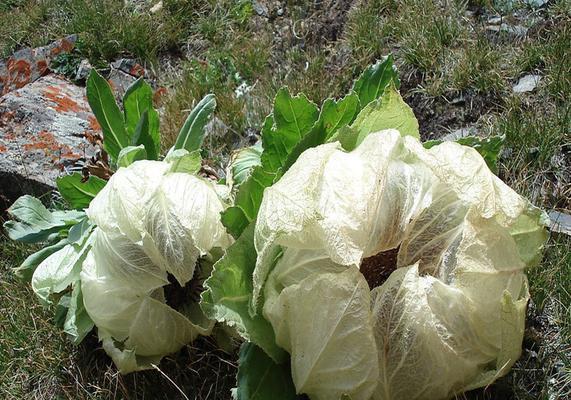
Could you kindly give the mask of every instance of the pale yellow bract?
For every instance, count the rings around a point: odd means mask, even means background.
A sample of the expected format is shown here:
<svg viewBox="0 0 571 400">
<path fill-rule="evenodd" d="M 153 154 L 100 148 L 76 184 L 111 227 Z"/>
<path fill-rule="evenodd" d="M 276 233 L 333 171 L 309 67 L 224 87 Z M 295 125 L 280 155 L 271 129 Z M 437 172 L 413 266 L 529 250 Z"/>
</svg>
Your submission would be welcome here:
<svg viewBox="0 0 571 400">
<path fill-rule="evenodd" d="M 544 214 L 511 189 L 492 173 L 476 150 L 454 143 L 444 143 L 426 150 L 417 138 L 401 135 L 395 129 L 369 134 L 353 152 L 346 152 L 336 143 L 325 144 L 305 151 L 279 182 L 265 191 L 256 226 L 255 243 L 258 256 L 254 277 L 254 297 L 251 313 L 262 312 L 274 328 L 277 343 L 291 354 L 292 375 L 298 393 L 308 393 L 312 400 L 338 400 L 345 394 L 354 400 L 384 400 L 447 399 L 458 393 L 488 384 L 507 372 L 520 355 L 528 291 L 524 268 L 537 265 L 546 236 Z M 371 289 L 359 269 L 364 259 L 392 249 L 398 249 L 394 270 L 383 284 Z"/>
</svg>

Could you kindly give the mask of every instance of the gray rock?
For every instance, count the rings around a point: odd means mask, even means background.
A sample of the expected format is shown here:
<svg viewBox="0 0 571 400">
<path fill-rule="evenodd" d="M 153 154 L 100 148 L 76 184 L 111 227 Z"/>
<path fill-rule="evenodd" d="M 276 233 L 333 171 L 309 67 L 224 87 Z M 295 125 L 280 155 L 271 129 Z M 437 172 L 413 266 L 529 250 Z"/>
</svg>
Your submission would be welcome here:
<svg viewBox="0 0 571 400">
<path fill-rule="evenodd" d="M 115 95 L 119 99 L 121 99 L 130 85 L 136 81 L 135 77 L 118 69 L 112 68 L 111 72 L 108 78 L 108 82 L 109 82 Z"/>
<path fill-rule="evenodd" d="M 562 233 L 567 235 L 571 235 L 571 215 L 556 211 L 550 211 L 548 213 L 550 220 L 550 227 L 549 225 L 550 230 L 555 232 Z"/>
<path fill-rule="evenodd" d="M 511 36 L 519 38 L 527 36 L 528 28 L 520 25 L 511 25 L 506 23 L 502 23 L 499 25 L 489 25 L 485 27 L 488 31 L 505 33 Z"/>
<path fill-rule="evenodd" d="M 519 79 L 518 83 L 513 86 L 513 92 L 518 93 L 530 92 L 534 90 L 538 85 L 542 77 L 538 75 L 529 74 Z"/>
<path fill-rule="evenodd" d="M 252 3 L 252 7 L 254 12 L 258 15 L 267 18 L 269 17 L 269 11 L 267 7 L 263 4 L 255 0 Z"/>
<path fill-rule="evenodd" d="M 83 59 L 80 63 L 77 70 L 75 78 L 76 81 L 83 81 L 87 79 L 92 69 L 91 65 L 87 59 Z"/>
<path fill-rule="evenodd" d="M 487 21 L 489 25 L 497 25 L 501 24 L 501 23 L 503 19 L 501 16 L 496 16 L 489 18 L 488 21 Z"/>
<path fill-rule="evenodd" d="M 83 161 L 95 155 L 96 149 L 95 142 L 100 136 L 100 128 L 91 112 L 85 96 L 85 90 L 56 75 L 47 75 L 24 87 L 0 97 L 0 194 L 12 200 L 25 193 L 40 194 L 55 187 L 55 179 L 64 171 L 68 171 L 79 167 Z"/>
<path fill-rule="evenodd" d="M 464 137 L 471 136 L 477 136 L 478 133 L 476 128 L 474 127 L 465 127 L 458 129 L 442 137 L 441 140 L 446 141 L 454 141 Z"/>
<path fill-rule="evenodd" d="M 121 58 L 111 63 L 111 67 L 138 78 L 138 77 L 145 76 L 146 72 L 144 68 L 133 59 L 127 58 Z"/>
<path fill-rule="evenodd" d="M 49 73 L 49 66 L 52 60 L 59 54 L 72 51 L 77 40 L 77 35 L 71 35 L 54 42 L 46 46 L 33 49 L 29 48 L 21 49 L 5 60 L 0 60 L 0 96 L 17 89 L 19 89 L 32 82 Z"/>
</svg>

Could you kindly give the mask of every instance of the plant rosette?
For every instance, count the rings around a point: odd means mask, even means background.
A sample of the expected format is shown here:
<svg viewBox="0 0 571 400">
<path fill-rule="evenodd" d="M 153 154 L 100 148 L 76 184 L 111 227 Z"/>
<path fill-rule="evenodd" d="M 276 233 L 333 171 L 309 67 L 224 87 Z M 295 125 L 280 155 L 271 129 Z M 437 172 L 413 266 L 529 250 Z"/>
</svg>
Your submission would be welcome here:
<svg viewBox="0 0 571 400">
<path fill-rule="evenodd" d="M 175 352 L 198 336 L 210 334 L 215 323 L 203 315 L 197 302 L 202 282 L 209 274 L 213 264 L 232 240 L 220 222 L 220 214 L 225 208 L 214 183 L 191 174 L 170 171 L 174 163 L 142 160 L 118 170 L 91 203 L 86 213 L 95 225 L 91 250 L 84 261 L 81 278 L 85 308 L 97 328 L 105 350 L 112 358 L 122 373 L 148 368 L 158 363 L 162 356 Z"/>
<path fill-rule="evenodd" d="M 323 144 L 305 151 L 278 182 L 265 190 L 255 227 L 254 242 L 258 255 L 253 275 L 253 294 L 249 309 L 252 316 L 260 313 L 271 323 L 277 344 L 291 355 L 291 373 L 296 392 L 308 394 L 313 400 L 339 399 L 348 396 L 353 400 L 444 399 L 471 389 L 484 386 L 507 373 L 520 354 L 524 329 L 526 305 L 529 297 L 524 269 L 538 264 L 546 237 L 546 215 L 516 193 L 491 172 L 482 156 L 473 148 L 450 142 L 442 143 L 427 150 L 416 137 L 401 134 L 394 128 L 367 135 L 352 151 L 345 151 L 338 142 Z"/>
</svg>

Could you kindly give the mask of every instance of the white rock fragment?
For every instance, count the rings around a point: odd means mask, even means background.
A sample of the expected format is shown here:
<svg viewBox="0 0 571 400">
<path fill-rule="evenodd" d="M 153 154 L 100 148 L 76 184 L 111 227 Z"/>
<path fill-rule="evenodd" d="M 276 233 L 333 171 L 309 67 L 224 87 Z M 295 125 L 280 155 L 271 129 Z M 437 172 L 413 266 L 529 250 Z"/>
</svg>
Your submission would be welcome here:
<svg viewBox="0 0 571 400">
<path fill-rule="evenodd" d="M 519 93 L 530 92 L 534 90 L 538 85 L 542 77 L 538 75 L 529 74 L 519 79 L 518 83 L 513 87 L 513 93 Z"/>
<path fill-rule="evenodd" d="M 562 233 L 567 235 L 571 235 L 571 215 L 563 213 L 556 211 L 550 211 L 548 213 L 550 220 L 550 227 L 549 225 L 550 230 L 555 232 Z"/>
<path fill-rule="evenodd" d="M 149 11 L 153 14 L 159 12 L 163 7 L 163 2 L 162 0 L 158 2 L 158 3 L 151 7 Z"/>
<path fill-rule="evenodd" d="M 475 127 L 464 127 L 459 129 L 458 129 L 442 137 L 441 140 L 446 141 L 455 141 L 461 138 L 463 138 L 469 136 L 475 136 L 477 135 L 477 131 Z"/>
</svg>

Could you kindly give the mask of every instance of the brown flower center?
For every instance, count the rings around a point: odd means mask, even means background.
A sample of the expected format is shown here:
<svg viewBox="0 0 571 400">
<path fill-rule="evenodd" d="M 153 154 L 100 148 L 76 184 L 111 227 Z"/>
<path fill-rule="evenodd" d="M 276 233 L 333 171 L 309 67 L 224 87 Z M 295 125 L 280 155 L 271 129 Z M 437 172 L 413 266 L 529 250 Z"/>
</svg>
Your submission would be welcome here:
<svg viewBox="0 0 571 400">
<path fill-rule="evenodd" d="M 400 247 L 397 248 L 381 252 L 375 255 L 363 259 L 360 267 L 360 271 L 364 276 L 371 290 L 374 288 L 379 286 L 387 280 L 389 276 L 397 267 L 397 257 Z"/>
</svg>

